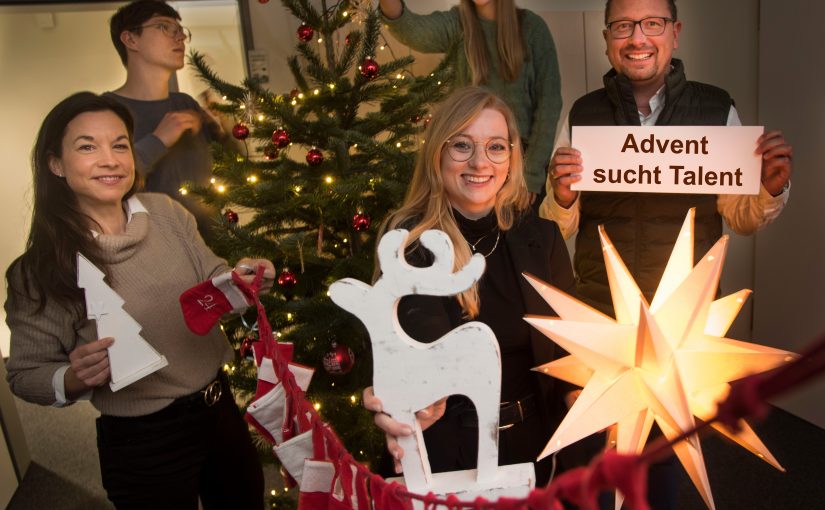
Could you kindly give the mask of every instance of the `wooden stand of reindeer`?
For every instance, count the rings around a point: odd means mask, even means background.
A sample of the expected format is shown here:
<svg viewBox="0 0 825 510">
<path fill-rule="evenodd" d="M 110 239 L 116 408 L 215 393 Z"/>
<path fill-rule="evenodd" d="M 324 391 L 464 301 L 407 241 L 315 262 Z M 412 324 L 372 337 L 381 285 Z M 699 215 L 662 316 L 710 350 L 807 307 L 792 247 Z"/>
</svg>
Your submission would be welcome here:
<svg viewBox="0 0 825 510">
<path fill-rule="evenodd" d="M 384 412 L 413 429 L 416 433 L 399 441 L 405 453 L 402 459 L 403 480 L 409 490 L 419 493 L 455 494 L 465 500 L 480 495 L 488 498 L 525 496 L 534 485 L 535 477 L 532 463 L 498 467 L 498 432 L 501 379 L 501 361 L 499 347 L 493 332 L 487 325 L 479 322 L 466 323 L 429 344 L 418 342 L 403 332 L 397 318 L 397 306 L 401 296 L 410 295 L 451 296 L 466 290 L 482 276 L 486 260 L 478 253 L 465 266 L 454 272 L 454 248 L 448 236 L 441 231 L 430 230 L 423 233 L 419 242 L 434 255 L 433 265 L 422 268 L 411 267 L 406 261 L 401 247 L 409 234 L 405 229 L 387 232 L 380 242 L 378 252 L 382 276 L 372 287 L 354 279 L 342 279 L 330 286 L 330 296 L 337 305 L 354 314 L 365 324 L 371 339 L 374 365 L 373 383 L 375 395 L 382 400 Z M 415 412 L 449 395 L 464 395 L 472 401 L 477 412 L 479 428 L 477 469 L 445 473 L 431 473 L 421 429 L 415 418 Z"/>
</svg>

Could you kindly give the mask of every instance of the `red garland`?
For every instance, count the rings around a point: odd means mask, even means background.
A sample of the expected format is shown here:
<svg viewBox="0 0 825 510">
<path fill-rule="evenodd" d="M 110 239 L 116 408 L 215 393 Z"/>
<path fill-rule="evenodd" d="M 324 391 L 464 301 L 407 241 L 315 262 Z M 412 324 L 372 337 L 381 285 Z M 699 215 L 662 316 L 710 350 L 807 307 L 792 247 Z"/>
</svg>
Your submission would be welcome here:
<svg viewBox="0 0 825 510">
<path fill-rule="evenodd" d="M 424 496 L 407 492 L 406 488 L 396 482 L 390 483 L 371 472 L 351 456 L 333 430 L 323 422 L 298 386 L 284 359 L 279 354 L 265 310 L 258 297 L 258 289 L 263 276 L 263 267 L 260 267 L 252 284 L 247 284 L 233 273 L 235 283 L 257 307 L 260 338 L 272 340 L 263 342 L 267 355 L 272 357 L 277 377 L 283 382 L 287 397 L 288 418 L 284 423 L 285 438 L 296 436 L 296 431 L 286 431 L 287 425 L 299 420 L 300 433 L 312 429 L 315 458 L 332 462 L 344 493 L 343 501 L 336 500 L 337 508 L 366 510 L 372 506 L 377 510 L 411 510 L 411 500 L 423 501 L 425 510 L 442 506 L 452 510 L 461 508 L 511 510 L 527 508 L 538 510 L 563 510 L 562 500 L 576 504 L 583 508 L 598 508 L 596 501 L 600 491 L 618 489 L 625 496 L 625 505 L 634 510 L 649 510 L 646 498 L 648 464 L 672 453 L 672 445 L 701 431 L 717 420 L 729 426 L 748 416 L 758 415 L 766 409 L 765 401 L 796 387 L 825 371 L 825 335 L 797 359 L 769 372 L 748 377 L 734 384 L 726 401 L 720 403 L 715 417 L 682 434 L 671 442 L 663 437 L 649 445 L 641 455 L 626 455 L 610 450 L 593 460 L 589 466 L 572 469 L 556 477 L 548 487 L 533 489 L 526 499 L 504 498 L 492 503 L 480 497 L 472 502 L 461 501 L 453 495 L 441 499 L 431 493 Z"/>
</svg>

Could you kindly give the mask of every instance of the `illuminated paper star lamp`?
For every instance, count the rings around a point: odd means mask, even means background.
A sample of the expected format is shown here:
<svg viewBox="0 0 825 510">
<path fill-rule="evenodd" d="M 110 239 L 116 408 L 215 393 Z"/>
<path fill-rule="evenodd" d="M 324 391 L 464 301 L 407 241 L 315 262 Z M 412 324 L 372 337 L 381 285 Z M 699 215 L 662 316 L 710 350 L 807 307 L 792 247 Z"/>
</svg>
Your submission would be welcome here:
<svg viewBox="0 0 825 510">
<path fill-rule="evenodd" d="M 691 208 L 685 220 L 653 300 L 649 305 L 602 227 L 599 231 L 615 313 L 615 320 L 529 275 L 524 275 L 560 317 L 526 316 L 526 320 L 567 351 L 571 355 L 533 369 L 582 387 L 582 392 L 540 455 L 541 459 L 589 435 L 612 426 L 609 441 L 621 453 L 639 453 L 643 449 L 654 420 L 667 438 L 672 439 L 693 427 L 696 419 L 705 420 L 715 415 L 716 403 L 727 395 L 730 382 L 750 374 L 769 370 L 796 357 L 793 353 L 724 337 L 750 292 L 746 290 L 715 300 L 727 246 L 727 236 L 723 236 L 694 267 L 693 262 L 693 228 L 695 211 Z M 715 508 L 698 437 L 692 436 L 674 446 L 675 452 L 708 507 Z M 780 470 L 785 471 L 743 419 L 739 433 L 716 423 L 714 428 Z M 617 493 L 616 508 L 620 508 L 622 499 Z"/>
</svg>

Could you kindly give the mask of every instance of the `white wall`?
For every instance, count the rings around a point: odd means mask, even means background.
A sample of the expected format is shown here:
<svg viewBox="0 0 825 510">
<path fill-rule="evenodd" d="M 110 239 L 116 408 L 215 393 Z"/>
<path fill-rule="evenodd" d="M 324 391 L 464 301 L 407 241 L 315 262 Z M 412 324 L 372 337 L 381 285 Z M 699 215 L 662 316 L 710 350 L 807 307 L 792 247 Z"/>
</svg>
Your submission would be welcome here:
<svg viewBox="0 0 825 510">
<path fill-rule="evenodd" d="M 124 1 L 89 5 L 9 6 L 0 8 L 0 109 L 0 153 L 2 164 L 0 192 L 0 238 L 5 240 L 0 245 L 0 269 L 4 270 L 23 250 L 31 213 L 31 175 L 29 156 L 40 123 L 52 106 L 71 93 L 82 90 L 101 92 L 116 88 L 125 80 L 125 71 L 109 38 L 108 19 Z M 222 77 L 237 82 L 244 76 L 237 7 L 231 0 L 212 1 L 171 3 L 181 12 L 184 24 L 194 31 L 192 47 L 206 53 Z M 206 88 L 188 69 L 178 73 L 179 88 L 194 95 Z M 5 324 L 5 313 L 0 311 L 0 354 L 8 355 L 8 331 Z M 5 301 L 5 285 L 2 285 L 0 300 Z"/>
</svg>

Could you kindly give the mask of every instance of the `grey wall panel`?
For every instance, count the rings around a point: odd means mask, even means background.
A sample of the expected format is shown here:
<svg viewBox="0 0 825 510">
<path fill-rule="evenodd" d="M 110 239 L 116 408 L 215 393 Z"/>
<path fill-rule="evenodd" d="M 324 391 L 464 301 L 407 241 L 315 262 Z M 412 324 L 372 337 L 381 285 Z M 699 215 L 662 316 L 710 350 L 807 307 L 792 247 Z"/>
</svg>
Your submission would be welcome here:
<svg viewBox="0 0 825 510">
<path fill-rule="evenodd" d="M 822 20 L 825 16 L 825 3 L 802 0 L 762 0 L 761 5 L 761 20 L 759 74 L 759 121 L 767 126 L 781 129 L 794 148 L 794 174 L 790 202 L 777 222 L 756 237 L 756 279 L 754 336 L 771 340 L 779 347 L 799 351 L 816 336 L 825 332 L 825 273 L 825 207 L 822 196 L 825 189 L 825 174 L 822 170 L 825 153 L 825 99 L 821 86 L 825 79 L 825 59 L 821 47 Z M 825 379 L 778 402 L 787 410 L 825 428 Z"/>
</svg>

